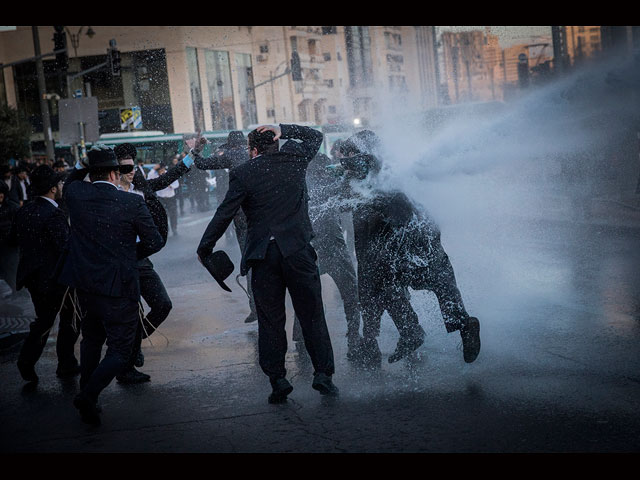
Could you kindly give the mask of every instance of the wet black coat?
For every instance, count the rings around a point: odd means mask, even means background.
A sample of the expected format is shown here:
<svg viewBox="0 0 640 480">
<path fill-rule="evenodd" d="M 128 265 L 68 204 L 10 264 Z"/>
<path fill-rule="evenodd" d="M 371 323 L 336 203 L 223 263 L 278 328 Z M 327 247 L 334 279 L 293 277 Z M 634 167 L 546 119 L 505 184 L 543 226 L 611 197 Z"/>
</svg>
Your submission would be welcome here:
<svg viewBox="0 0 640 480">
<path fill-rule="evenodd" d="M 76 170 L 68 176 L 63 189 L 63 193 L 70 216 L 71 232 L 68 251 L 59 279 L 59 283 L 91 293 L 104 296 L 132 298 L 138 301 L 140 296 L 139 277 L 137 261 L 159 251 L 163 243 L 161 236 L 142 197 L 122 191 L 107 183 L 92 183 L 81 181 L 88 171 Z M 141 241 L 136 244 L 136 237 Z"/>
<path fill-rule="evenodd" d="M 323 139 L 322 133 L 307 127 L 282 124 L 281 129 L 283 139 L 299 139 L 300 143 L 288 140 L 277 153 L 260 155 L 238 166 L 230 171 L 229 191 L 206 229 L 198 248 L 198 254 L 202 257 L 211 252 L 217 241 L 221 237 L 240 208 L 244 211 L 248 223 L 247 240 L 242 258 L 241 273 L 247 274 L 251 261 L 264 259 L 270 239 L 273 235 L 284 258 L 307 246 L 314 234 L 308 212 L 308 200 L 306 182 L 306 171 L 309 163 L 318 151 Z"/>
<path fill-rule="evenodd" d="M 30 202 L 16 212 L 11 235 L 12 239 L 20 248 L 20 254 L 15 287 L 19 290 L 24 286 L 33 287 L 40 291 L 47 290 L 47 286 L 53 282 L 62 255 L 69 239 L 70 231 L 66 216 L 61 209 L 56 207 L 44 198 L 36 197 L 34 201 Z"/>
<path fill-rule="evenodd" d="M 419 210 L 403 192 L 387 192 L 377 191 L 369 198 L 360 200 L 353 212 L 355 249 L 358 262 L 359 278 L 364 277 L 371 285 L 380 285 L 390 281 L 405 286 L 417 286 L 419 275 L 428 266 L 439 243 L 440 232 L 436 224 Z"/>
</svg>

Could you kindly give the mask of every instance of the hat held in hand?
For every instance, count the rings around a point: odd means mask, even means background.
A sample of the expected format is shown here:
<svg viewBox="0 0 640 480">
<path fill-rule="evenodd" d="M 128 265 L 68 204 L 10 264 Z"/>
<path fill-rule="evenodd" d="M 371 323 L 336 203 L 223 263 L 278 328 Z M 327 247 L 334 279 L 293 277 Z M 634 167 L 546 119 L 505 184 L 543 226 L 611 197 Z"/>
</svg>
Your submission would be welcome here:
<svg viewBox="0 0 640 480">
<path fill-rule="evenodd" d="M 231 289 L 223 282 L 234 270 L 234 264 L 223 250 L 218 250 L 202 258 L 202 263 L 212 276 L 224 290 L 231 292 Z"/>
</svg>

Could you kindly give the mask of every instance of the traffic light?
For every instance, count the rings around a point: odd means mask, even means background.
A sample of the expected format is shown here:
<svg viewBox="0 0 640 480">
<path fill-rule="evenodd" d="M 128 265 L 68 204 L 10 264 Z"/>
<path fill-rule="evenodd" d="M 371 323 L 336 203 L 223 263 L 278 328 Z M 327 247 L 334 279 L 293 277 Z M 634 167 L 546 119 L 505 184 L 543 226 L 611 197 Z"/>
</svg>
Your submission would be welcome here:
<svg viewBox="0 0 640 480">
<path fill-rule="evenodd" d="M 293 51 L 291 57 L 291 65 L 292 79 L 295 81 L 299 81 L 303 79 L 301 69 L 300 59 L 299 55 L 297 51 Z"/>
<path fill-rule="evenodd" d="M 116 42 L 113 38 L 110 42 L 110 46 L 108 51 L 109 63 L 112 76 L 120 76 L 121 68 L 121 62 L 120 53 L 116 46 Z"/>
<path fill-rule="evenodd" d="M 68 55 L 66 50 L 67 46 L 66 35 L 64 28 L 64 26 L 54 26 L 54 30 L 55 30 L 53 39 L 54 43 L 54 50 L 58 50 L 65 49 L 65 51 L 56 54 L 56 66 L 59 71 L 66 71 L 68 68 Z"/>
</svg>

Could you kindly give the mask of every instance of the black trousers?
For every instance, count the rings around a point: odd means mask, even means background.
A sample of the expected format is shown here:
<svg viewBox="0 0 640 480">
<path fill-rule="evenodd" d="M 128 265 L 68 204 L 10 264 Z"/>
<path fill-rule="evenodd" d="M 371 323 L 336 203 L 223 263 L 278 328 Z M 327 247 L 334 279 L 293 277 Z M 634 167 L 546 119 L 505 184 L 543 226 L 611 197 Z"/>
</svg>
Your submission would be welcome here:
<svg viewBox="0 0 640 480">
<path fill-rule="evenodd" d="M 142 298 L 146 301 L 150 308 L 149 312 L 146 316 L 146 320 L 138 322 L 132 355 L 128 365 L 129 368 L 133 367 L 134 362 L 137 355 L 141 348 L 142 339 L 149 337 L 168 316 L 172 308 L 172 303 L 161 279 L 155 270 L 151 261 L 147 258 L 138 261 L 140 289 Z"/>
<path fill-rule="evenodd" d="M 347 336 L 354 336 L 359 334 L 360 322 L 360 309 L 356 273 L 344 239 L 341 235 L 329 238 L 321 237 L 314 238 L 312 242 L 318 254 L 318 262 L 320 275 L 329 274 L 336 285 L 342 299 L 347 325 Z M 301 328 L 296 316 L 293 331 L 293 341 L 302 340 Z"/>
<path fill-rule="evenodd" d="M 376 338 L 380 332 L 381 318 L 385 310 L 388 312 L 398 331 L 402 337 L 409 337 L 420 333 L 419 319 L 410 302 L 410 294 L 407 288 L 399 285 L 391 281 L 373 286 L 370 278 L 366 276 L 360 276 L 360 296 L 362 308 L 363 334 L 364 338 Z"/>
<path fill-rule="evenodd" d="M 418 317 L 410 303 L 409 285 L 413 290 L 429 290 L 436 294 L 447 332 L 459 330 L 468 317 L 461 295 L 457 286 L 452 265 L 440 242 L 439 236 L 431 241 L 431 248 L 427 260 L 428 267 L 412 269 L 400 274 L 394 273 L 392 266 L 384 262 L 363 262 L 359 267 L 359 291 L 362 308 L 363 326 L 364 337 L 375 337 L 379 335 L 381 317 L 386 309 L 401 335 L 413 335 L 419 326 Z"/>
<path fill-rule="evenodd" d="M 309 244 L 298 252 L 284 258 L 275 241 L 270 241 L 264 260 L 251 262 L 252 274 L 251 280 L 258 318 L 258 339 L 259 362 L 264 373 L 272 380 L 286 376 L 285 357 L 287 349 L 285 303 L 286 290 L 290 294 L 295 312 L 300 321 L 305 345 L 311 359 L 315 372 L 330 375 L 334 374 L 334 363 L 333 352 L 324 314 L 319 273 L 316 262 L 317 256 L 313 247 Z"/>
<path fill-rule="evenodd" d="M 74 347 L 80 333 L 80 324 L 75 331 L 72 324 L 73 318 L 73 312 L 70 297 L 66 297 L 63 305 L 63 301 L 66 287 L 53 282 L 42 285 L 33 285 L 27 286 L 34 306 L 36 317 L 30 326 L 30 331 L 21 349 L 18 362 L 30 365 L 35 365 L 41 356 L 52 328 L 60 311 L 60 318 L 58 334 L 56 344 L 56 351 L 58 359 L 58 365 L 63 368 L 73 367 L 78 364 L 74 352 Z"/>
<path fill-rule="evenodd" d="M 465 308 L 455 277 L 454 271 L 449 259 L 440 242 L 439 236 L 431 244 L 431 254 L 428 259 L 428 264 L 426 268 L 417 269 L 410 274 L 411 279 L 409 285 L 415 290 L 430 290 L 436 295 L 444 321 L 445 327 L 448 333 L 459 330 L 469 316 Z"/>
<path fill-rule="evenodd" d="M 177 200 L 175 196 L 171 197 L 158 197 L 161 203 L 164 207 L 167 213 L 169 224 L 174 235 L 177 231 L 178 220 L 177 207 Z"/>
<path fill-rule="evenodd" d="M 85 313 L 82 324 L 81 359 L 81 375 L 80 382 L 81 392 L 89 401 L 96 401 L 101 391 L 109 385 L 113 379 L 125 369 L 131 357 L 136 331 L 139 321 L 138 311 L 139 307 L 137 300 L 123 297 L 107 297 L 77 290 L 81 310 Z M 107 349 L 104 358 L 100 361 L 102 348 L 106 340 Z"/>
</svg>

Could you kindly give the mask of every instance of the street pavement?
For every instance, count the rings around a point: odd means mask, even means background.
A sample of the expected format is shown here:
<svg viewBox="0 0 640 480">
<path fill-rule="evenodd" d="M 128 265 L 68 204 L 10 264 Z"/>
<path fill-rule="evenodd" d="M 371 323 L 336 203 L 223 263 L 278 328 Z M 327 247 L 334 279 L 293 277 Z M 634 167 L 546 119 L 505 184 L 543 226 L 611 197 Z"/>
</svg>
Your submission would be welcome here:
<svg viewBox="0 0 640 480">
<path fill-rule="evenodd" d="M 385 313 L 380 339 L 383 361 L 380 369 L 363 368 L 346 361 L 346 325 L 340 297 L 330 277 L 322 276 L 326 315 L 336 361 L 335 384 L 341 389 L 339 398 L 323 397 L 311 388 L 312 368 L 306 354 L 290 342 L 285 364 L 294 389 L 285 405 L 268 405 L 269 383 L 257 364 L 257 325 L 242 322 L 249 312 L 246 295 L 236 282 L 240 255 L 235 238 L 224 238 L 218 246 L 231 255 L 237 269 L 227 281 L 233 292 L 224 292 L 196 260 L 195 248 L 213 212 L 187 214 L 179 220 L 180 235 L 170 237 L 166 248 L 151 258 L 165 284 L 174 306 L 168 319 L 143 347 L 146 361 L 141 370 L 151 375 L 151 382 L 128 387 L 114 382 L 99 396 L 103 410 L 101 427 L 83 425 L 71 402 L 78 391 L 77 379 L 60 381 L 55 375 L 55 329 L 36 369 L 41 379 L 35 388 L 22 382 L 15 365 L 19 344 L 0 350 L 0 452 L 243 452 L 351 452 L 441 452 L 640 452 L 640 217 L 637 210 L 598 205 L 597 218 L 581 221 L 560 218 L 502 219 L 499 232 L 492 221 L 442 228 L 443 244 L 452 261 L 467 310 L 481 320 L 482 352 L 473 364 L 464 364 L 459 333 L 446 334 L 435 297 L 430 292 L 413 292 L 412 302 L 427 333 L 425 344 L 408 359 L 389 365 L 386 360 L 394 349 L 399 334 Z M 27 296 L 3 301 L 2 310 L 15 318 L 34 315 Z M 291 340 L 293 310 L 289 300 L 287 334 Z"/>
</svg>

